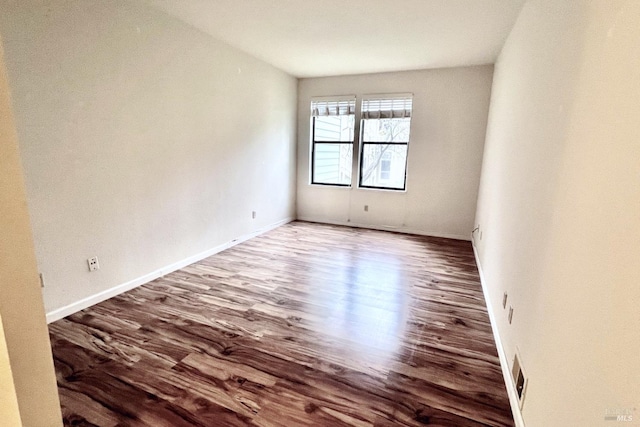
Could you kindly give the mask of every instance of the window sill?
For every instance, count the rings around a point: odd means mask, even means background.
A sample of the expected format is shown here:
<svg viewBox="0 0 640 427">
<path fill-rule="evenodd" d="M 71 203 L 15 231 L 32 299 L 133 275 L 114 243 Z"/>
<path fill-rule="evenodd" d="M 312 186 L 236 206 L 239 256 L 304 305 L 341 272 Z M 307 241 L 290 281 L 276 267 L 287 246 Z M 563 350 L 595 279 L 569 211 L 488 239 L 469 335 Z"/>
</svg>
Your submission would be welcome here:
<svg viewBox="0 0 640 427">
<path fill-rule="evenodd" d="M 344 185 L 328 184 L 312 183 L 308 183 L 307 185 L 312 187 L 321 188 L 342 189 L 344 189 L 349 190 L 355 188 L 350 185 Z"/>
<path fill-rule="evenodd" d="M 365 187 L 358 186 L 357 188 L 358 190 L 371 191 L 385 192 L 396 193 L 407 193 L 407 189 L 399 189 L 385 188 Z"/>
</svg>

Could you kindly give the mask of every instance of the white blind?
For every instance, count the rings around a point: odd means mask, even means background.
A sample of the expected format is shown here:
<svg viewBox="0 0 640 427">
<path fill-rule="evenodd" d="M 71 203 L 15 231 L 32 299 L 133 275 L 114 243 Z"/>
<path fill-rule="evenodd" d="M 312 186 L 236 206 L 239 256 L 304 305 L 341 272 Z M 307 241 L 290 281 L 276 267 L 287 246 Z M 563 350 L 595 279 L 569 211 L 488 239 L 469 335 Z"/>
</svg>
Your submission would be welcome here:
<svg viewBox="0 0 640 427">
<path fill-rule="evenodd" d="M 365 98 L 362 102 L 362 119 L 368 119 L 393 118 L 407 118 L 411 117 L 412 109 L 412 94 L 402 94 L 400 95 L 378 95 Z"/>
<path fill-rule="evenodd" d="M 311 101 L 311 113 L 313 117 L 324 116 L 330 116 L 353 115 L 355 114 L 356 100 L 354 96 L 350 98 L 336 99 L 316 99 Z"/>
</svg>

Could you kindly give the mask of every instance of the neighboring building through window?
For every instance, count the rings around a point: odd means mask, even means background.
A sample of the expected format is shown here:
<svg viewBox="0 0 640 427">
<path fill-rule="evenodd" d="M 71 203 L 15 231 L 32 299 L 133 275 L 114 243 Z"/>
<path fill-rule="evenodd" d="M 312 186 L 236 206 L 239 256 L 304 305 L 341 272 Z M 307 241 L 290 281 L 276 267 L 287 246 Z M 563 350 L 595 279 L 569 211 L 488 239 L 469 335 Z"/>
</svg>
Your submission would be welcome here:
<svg viewBox="0 0 640 427">
<path fill-rule="evenodd" d="M 382 159 L 380 163 L 380 181 L 385 182 L 389 180 L 391 175 L 391 166 L 392 156 L 390 152 L 383 153 Z"/>
<path fill-rule="evenodd" d="M 362 102 L 362 114 L 359 183 L 359 187 L 395 190 L 406 190 L 406 170 L 412 108 L 412 95 L 381 95 L 364 98 Z"/>
<path fill-rule="evenodd" d="M 319 184 L 343 186 L 351 186 L 352 178 L 355 117 L 355 96 L 350 97 L 337 97 L 330 99 L 314 99 L 311 103 L 312 131 L 311 184 Z"/>
</svg>

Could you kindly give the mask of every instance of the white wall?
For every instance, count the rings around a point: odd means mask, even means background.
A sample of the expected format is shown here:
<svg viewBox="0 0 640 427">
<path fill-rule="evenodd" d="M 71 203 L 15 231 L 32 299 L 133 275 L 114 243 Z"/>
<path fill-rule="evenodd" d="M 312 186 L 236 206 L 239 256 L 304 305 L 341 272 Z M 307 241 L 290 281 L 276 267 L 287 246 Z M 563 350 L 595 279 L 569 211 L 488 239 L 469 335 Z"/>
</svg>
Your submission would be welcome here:
<svg viewBox="0 0 640 427">
<path fill-rule="evenodd" d="M 7 65 L 12 89 L 39 269 L 45 277 L 44 297 L 47 311 L 51 312 L 184 259 L 294 216 L 295 212 L 295 132 L 297 80 L 139 1 L 68 1 L 30 2 L 1 0 L 0 29 L 5 40 Z M 89 274 L 86 258 L 99 256 L 101 270 Z"/>
<path fill-rule="evenodd" d="M 313 221 L 353 225 L 464 239 L 468 239 L 473 226 L 492 79 L 493 66 L 470 67 L 336 77 L 305 79 L 299 80 L 298 115 L 298 169 L 297 206 L 298 218 Z M 362 94 L 409 92 L 414 93 L 406 192 L 398 192 L 357 189 L 355 176 L 354 187 L 350 189 L 309 184 L 310 142 L 310 126 L 309 107 L 312 96 L 357 95 L 357 109 L 359 113 Z M 364 205 L 369 205 L 369 212 L 364 212 Z"/>
<path fill-rule="evenodd" d="M 474 235 L 496 324 L 509 363 L 518 347 L 530 382 L 522 413 L 527 427 L 582 426 L 607 426 L 604 416 L 607 409 L 640 409 L 640 172 L 640 2 L 616 0 L 577 1 L 531 0 L 526 4 L 496 64 L 476 221 L 483 236 Z M 505 290 L 515 310 L 511 326 L 500 301 Z M 640 411 L 634 410 L 632 422 L 623 425 L 640 425 Z"/>
<path fill-rule="evenodd" d="M 45 320 L 43 301 L 38 278 L 34 248 L 26 202 L 26 196 L 16 131 L 4 64 L 2 43 L 0 43 L 0 425 L 10 427 L 23 425 L 27 427 L 56 427 L 62 425 L 62 420 L 49 338 Z"/>
</svg>

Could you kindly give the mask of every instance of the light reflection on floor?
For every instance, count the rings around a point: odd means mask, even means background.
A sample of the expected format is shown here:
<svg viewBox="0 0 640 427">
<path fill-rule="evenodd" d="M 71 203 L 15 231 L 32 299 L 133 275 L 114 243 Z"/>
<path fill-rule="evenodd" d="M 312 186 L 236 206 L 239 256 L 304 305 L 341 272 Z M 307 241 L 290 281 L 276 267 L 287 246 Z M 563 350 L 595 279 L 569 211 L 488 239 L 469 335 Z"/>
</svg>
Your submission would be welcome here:
<svg viewBox="0 0 640 427">
<path fill-rule="evenodd" d="M 345 356 L 362 361 L 368 361 L 377 365 L 387 365 L 400 350 L 408 311 L 407 284 L 401 261 L 394 254 L 368 253 L 366 257 L 355 257 L 352 252 L 332 254 L 334 268 L 330 273 L 326 271 L 314 272 L 313 277 L 324 277 L 322 282 L 315 283 L 318 307 L 323 307 L 319 317 L 327 320 L 322 329 L 329 335 L 339 339 Z M 336 260 L 342 256 L 344 262 L 340 263 L 340 268 L 335 268 Z M 327 313 L 325 307 L 331 307 Z"/>
</svg>

